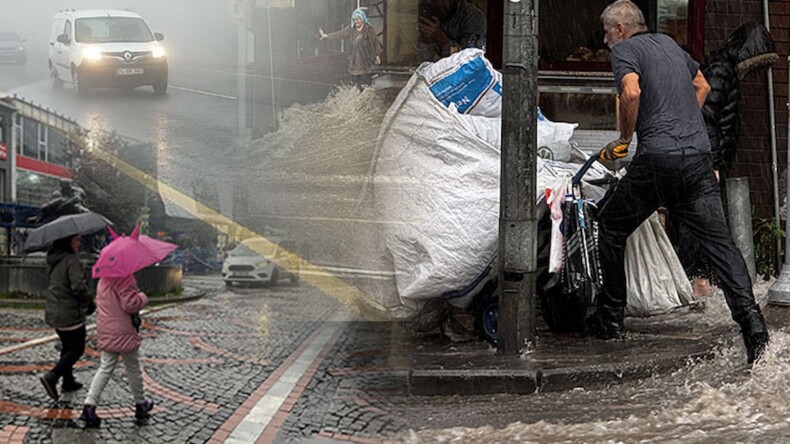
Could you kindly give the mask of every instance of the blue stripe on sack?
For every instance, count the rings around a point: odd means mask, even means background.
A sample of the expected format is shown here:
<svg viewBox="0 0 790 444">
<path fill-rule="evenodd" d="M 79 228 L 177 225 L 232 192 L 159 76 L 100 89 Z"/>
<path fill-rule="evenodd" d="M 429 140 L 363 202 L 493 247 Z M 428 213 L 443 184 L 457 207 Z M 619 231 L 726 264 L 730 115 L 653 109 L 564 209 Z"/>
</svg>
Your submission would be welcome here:
<svg viewBox="0 0 790 444">
<path fill-rule="evenodd" d="M 496 82 L 492 90 L 501 96 L 502 94 L 502 85 L 498 82 Z"/>
<path fill-rule="evenodd" d="M 455 104 L 461 114 L 466 113 L 479 99 L 489 88 L 494 80 L 493 75 L 488 70 L 482 58 L 478 57 L 468 62 L 463 64 L 458 70 L 430 86 L 430 90 L 440 102 L 449 107 L 450 104 Z"/>
</svg>

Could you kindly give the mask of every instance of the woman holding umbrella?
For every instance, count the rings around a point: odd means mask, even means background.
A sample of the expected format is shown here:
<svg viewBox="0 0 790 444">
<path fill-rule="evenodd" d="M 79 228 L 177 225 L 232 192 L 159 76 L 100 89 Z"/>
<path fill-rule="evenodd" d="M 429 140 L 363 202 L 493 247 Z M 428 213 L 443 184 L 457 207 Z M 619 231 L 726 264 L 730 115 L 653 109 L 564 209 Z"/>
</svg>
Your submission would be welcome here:
<svg viewBox="0 0 790 444">
<path fill-rule="evenodd" d="M 178 246 L 157 240 L 144 235 L 139 235 L 139 224 L 129 237 L 120 237 L 109 227 L 112 240 L 102 251 L 92 270 L 93 278 L 99 278 L 97 289 L 97 341 L 101 356 L 100 366 L 93 379 L 80 418 L 88 428 L 99 428 L 102 421 L 95 410 L 121 356 L 124 363 L 129 384 L 135 404 L 135 416 L 137 425 L 144 425 L 154 405 L 153 401 L 145 398 L 139 356 L 141 341 L 139 333 L 140 320 L 138 312 L 148 304 L 148 297 L 138 288 L 134 273 L 146 267 L 162 260 Z"/>
<path fill-rule="evenodd" d="M 40 381 L 53 401 L 58 399 L 57 383 L 62 377 L 63 381 L 62 389 L 64 393 L 78 390 L 83 387 L 73 376 L 73 366 L 80 359 L 84 352 L 86 336 L 85 320 L 87 315 L 93 314 L 96 307 L 91 296 L 83 270 L 77 255 L 81 241 L 81 235 L 77 234 L 56 240 L 46 256 L 49 278 L 49 288 L 45 308 L 45 322 L 56 330 L 62 345 L 60 358 L 54 368 L 40 377 Z"/>
</svg>

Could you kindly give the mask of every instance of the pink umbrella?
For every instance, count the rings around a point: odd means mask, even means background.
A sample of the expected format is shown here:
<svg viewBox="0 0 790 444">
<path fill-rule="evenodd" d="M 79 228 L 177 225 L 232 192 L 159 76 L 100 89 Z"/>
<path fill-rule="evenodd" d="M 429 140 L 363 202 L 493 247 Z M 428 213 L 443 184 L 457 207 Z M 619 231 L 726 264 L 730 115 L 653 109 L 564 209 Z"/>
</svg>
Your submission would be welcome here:
<svg viewBox="0 0 790 444">
<path fill-rule="evenodd" d="M 97 261 L 92 268 L 92 278 L 109 277 L 124 277 L 132 275 L 136 272 L 148 266 L 161 261 L 171 252 L 176 249 L 177 245 L 157 240 L 144 235 L 139 235 L 139 224 L 130 236 L 118 236 L 109 226 L 112 242 L 101 250 Z"/>
</svg>

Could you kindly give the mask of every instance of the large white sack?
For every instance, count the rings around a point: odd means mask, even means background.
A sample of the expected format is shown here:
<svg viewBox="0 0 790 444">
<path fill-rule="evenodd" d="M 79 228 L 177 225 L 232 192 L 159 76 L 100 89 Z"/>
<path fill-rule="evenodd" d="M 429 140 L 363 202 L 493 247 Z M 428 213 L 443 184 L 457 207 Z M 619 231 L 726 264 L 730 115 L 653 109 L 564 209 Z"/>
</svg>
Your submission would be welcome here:
<svg viewBox="0 0 790 444">
<path fill-rule="evenodd" d="M 474 48 L 470 48 L 457 52 L 434 63 L 423 64 L 418 70 L 425 79 L 429 88 L 438 101 L 446 106 L 455 105 L 459 113 L 466 114 L 480 115 L 490 117 L 500 117 L 502 106 L 502 75 L 490 63 L 484 56 L 484 51 Z"/>
<path fill-rule="evenodd" d="M 626 314 L 630 316 L 639 316 L 643 317 L 665 313 L 679 306 L 690 304 L 693 300 L 693 290 L 667 235 L 658 218 L 658 213 L 653 213 L 629 238 L 626 245 L 625 266 L 627 281 L 627 301 Z"/>
<path fill-rule="evenodd" d="M 386 244 L 393 261 L 398 294 L 401 299 L 438 297 L 447 292 L 464 288 L 482 273 L 495 257 L 498 239 L 500 156 L 499 149 L 480 138 L 464 116 L 440 103 L 430 91 L 424 78 L 419 73 L 414 75 L 401 92 L 384 119 L 378 145 L 374 177 L 374 205 L 386 223 L 384 233 Z"/>
<path fill-rule="evenodd" d="M 567 162 L 571 160 L 571 154 L 572 150 L 571 139 L 578 124 L 574 123 L 554 122 L 544 119 L 537 122 L 538 133 L 537 138 L 537 153 L 540 158 L 554 161 Z M 478 137 L 501 149 L 501 118 L 472 115 L 463 115 L 462 117 L 470 126 Z"/>
</svg>

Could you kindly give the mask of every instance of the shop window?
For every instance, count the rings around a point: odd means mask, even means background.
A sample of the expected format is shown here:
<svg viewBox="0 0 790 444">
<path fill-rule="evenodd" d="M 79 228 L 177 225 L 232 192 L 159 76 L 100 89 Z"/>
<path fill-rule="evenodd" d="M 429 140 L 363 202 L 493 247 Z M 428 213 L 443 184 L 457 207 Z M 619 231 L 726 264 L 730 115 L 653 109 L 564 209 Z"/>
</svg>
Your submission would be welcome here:
<svg viewBox="0 0 790 444">
<path fill-rule="evenodd" d="M 59 189 L 60 178 L 44 175 L 29 171 L 23 170 L 17 170 L 17 200 L 19 204 L 26 205 L 39 206 L 49 201 L 52 197 L 52 193 Z"/>
<path fill-rule="evenodd" d="M 329 34 L 350 25 L 351 12 L 356 8 L 356 1 L 352 0 L 296 0 L 298 47 L 298 54 L 299 58 L 343 54 L 348 50 L 345 40 L 320 40 L 318 30 L 322 29 Z"/>
<path fill-rule="evenodd" d="M 16 148 L 16 154 L 21 154 L 22 147 L 24 142 L 24 133 L 22 129 L 22 125 L 23 119 L 20 114 L 16 114 L 14 121 L 14 140 Z"/>
<path fill-rule="evenodd" d="M 38 158 L 38 145 L 39 123 L 31 119 L 23 118 L 23 134 L 22 155 L 36 159 Z"/>
<path fill-rule="evenodd" d="M 612 0 L 588 0 L 584 2 L 573 0 L 541 0 L 539 21 L 540 43 L 540 69 L 552 71 L 606 71 L 610 70 L 609 59 L 609 49 L 603 42 L 604 35 L 600 21 L 600 14 Z M 704 8 L 704 0 L 634 0 L 643 12 L 650 31 L 665 33 L 671 36 L 698 61 L 702 55 L 702 35 Z"/>
<path fill-rule="evenodd" d="M 38 138 L 37 136 L 38 143 L 38 154 L 37 158 L 40 160 L 47 161 L 47 150 L 48 132 L 48 128 L 42 124 L 38 124 Z"/>
</svg>

